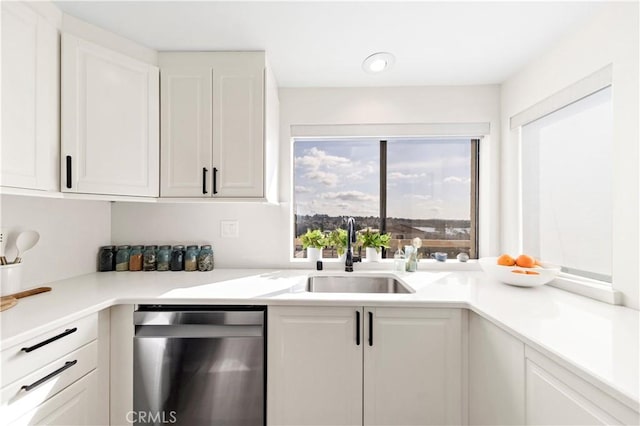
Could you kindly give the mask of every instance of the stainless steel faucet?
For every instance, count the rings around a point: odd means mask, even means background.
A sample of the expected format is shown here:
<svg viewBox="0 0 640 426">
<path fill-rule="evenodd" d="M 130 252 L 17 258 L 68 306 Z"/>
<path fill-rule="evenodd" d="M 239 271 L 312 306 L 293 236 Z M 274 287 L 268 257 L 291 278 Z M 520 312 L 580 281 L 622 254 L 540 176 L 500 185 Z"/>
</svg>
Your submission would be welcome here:
<svg viewBox="0 0 640 426">
<path fill-rule="evenodd" d="M 346 250 L 345 271 L 348 272 L 353 272 L 353 262 L 360 262 L 362 258 L 353 255 L 353 244 L 357 243 L 357 238 L 355 230 L 355 220 L 352 216 L 347 219 L 347 246 Z"/>
</svg>

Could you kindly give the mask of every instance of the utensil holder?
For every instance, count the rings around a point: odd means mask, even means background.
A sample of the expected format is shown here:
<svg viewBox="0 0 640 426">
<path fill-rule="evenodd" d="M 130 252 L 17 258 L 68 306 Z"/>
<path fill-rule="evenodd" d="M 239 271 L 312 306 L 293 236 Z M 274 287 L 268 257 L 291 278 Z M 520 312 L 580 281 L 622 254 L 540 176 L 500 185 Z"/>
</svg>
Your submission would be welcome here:
<svg viewBox="0 0 640 426">
<path fill-rule="evenodd" d="M 16 293 L 20 291 L 21 287 L 22 263 L 14 264 L 4 265 L 0 266 L 0 296 L 4 296 Z"/>
</svg>

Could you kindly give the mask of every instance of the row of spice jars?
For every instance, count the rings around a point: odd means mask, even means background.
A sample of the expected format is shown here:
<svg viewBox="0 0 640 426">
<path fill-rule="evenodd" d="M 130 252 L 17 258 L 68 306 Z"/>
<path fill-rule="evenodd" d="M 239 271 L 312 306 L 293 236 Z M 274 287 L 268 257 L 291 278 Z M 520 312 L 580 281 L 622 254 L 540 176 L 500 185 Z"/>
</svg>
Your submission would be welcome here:
<svg viewBox="0 0 640 426">
<path fill-rule="evenodd" d="M 212 245 L 202 245 L 199 249 L 197 245 L 186 246 L 180 245 L 172 246 L 168 245 L 157 246 L 153 245 L 144 246 L 140 245 L 122 245 L 118 246 L 102 246 L 98 256 L 98 271 L 102 272 L 111 271 L 194 271 L 212 271 L 214 266 Z"/>
</svg>

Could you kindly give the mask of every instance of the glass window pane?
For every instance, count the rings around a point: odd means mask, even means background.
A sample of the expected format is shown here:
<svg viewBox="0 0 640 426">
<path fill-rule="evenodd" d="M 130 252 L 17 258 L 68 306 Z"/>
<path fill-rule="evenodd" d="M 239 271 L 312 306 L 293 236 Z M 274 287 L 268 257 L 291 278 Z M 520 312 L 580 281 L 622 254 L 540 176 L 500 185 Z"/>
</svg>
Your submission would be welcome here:
<svg viewBox="0 0 640 426">
<path fill-rule="evenodd" d="M 471 220 L 472 180 L 471 172 L 472 156 L 472 142 L 468 139 L 412 139 L 410 140 L 389 140 L 387 146 L 387 211 L 386 230 L 392 234 L 392 249 L 387 251 L 386 257 L 392 257 L 399 242 L 402 246 L 411 244 L 411 239 L 418 237 L 424 241 L 420 252 L 425 258 L 435 252 L 446 252 L 453 260 L 460 251 L 472 255 Z"/>
<path fill-rule="evenodd" d="M 294 209 L 295 225 L 294 257 L 305 257 L 299 237 L 309 229 L 319 229 L 329 232 L 339 227 L 344 227 L 343 217 L 355 216 L 357 229 L 368 227 L 379 229 L 380 224 L 379 209 L 379 175 L 380 149 L 378 140 L 357 140 L 353 139 L 339 140 L 295 140 L 294 145 Z M 339 257 L 333 248 L 327 248 L 322 255 L 326 258 Z"/>
<path fill-rule="evenodd" d="M 522 151 L 523 251 L 546 261 L 562 265 L 567 272 L 611 282 L 612 244 L 612 119 L 611 88 L 607 88 L 527 125 L 522 127 Z"/>
</svg>

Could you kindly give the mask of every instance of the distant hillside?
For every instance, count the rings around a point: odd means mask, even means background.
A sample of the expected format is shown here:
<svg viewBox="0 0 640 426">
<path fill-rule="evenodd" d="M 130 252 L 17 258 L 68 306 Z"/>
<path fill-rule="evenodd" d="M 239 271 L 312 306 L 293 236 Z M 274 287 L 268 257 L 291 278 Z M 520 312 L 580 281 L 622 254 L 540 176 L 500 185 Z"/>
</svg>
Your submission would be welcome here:
<svg viewBox="0 0 640 426">
<path fill-rule="evenodd" d="M 470 220 L 442 219 L 418 219 L 396 218 L 387 218 L 386 225 L 386 230 L 391 233 L 393 238 L 410 238 L 417 237 L 435 239 L 469 239 L 470 229 Z M 345 217 L 336 217 L 325 215 L 296 215 L 296 236 L 303 234 L 309 229 L 320 229 L 324 231 L 329 231 L 339 228 L 346 228 Z M 357 230 L 368 228 L 380 229 L 380 217 L 368 217 L 354 217 Z"/>
</svg>

